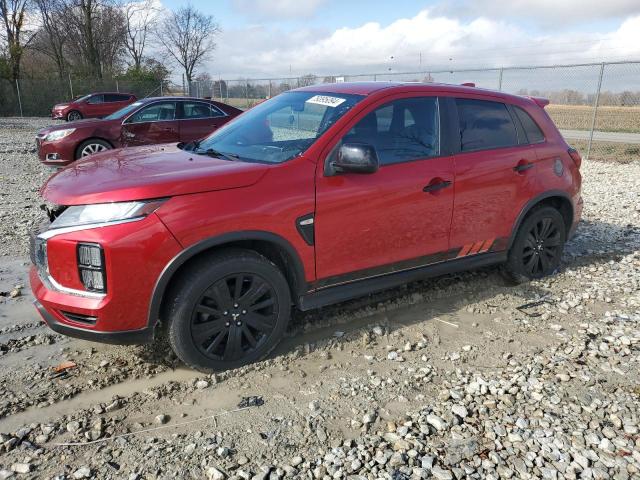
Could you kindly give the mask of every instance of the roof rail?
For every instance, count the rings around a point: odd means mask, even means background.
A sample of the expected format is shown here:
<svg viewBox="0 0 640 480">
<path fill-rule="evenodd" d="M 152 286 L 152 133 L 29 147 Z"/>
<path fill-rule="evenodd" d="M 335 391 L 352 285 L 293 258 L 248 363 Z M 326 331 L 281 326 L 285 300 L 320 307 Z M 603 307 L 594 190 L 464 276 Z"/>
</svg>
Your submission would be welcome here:
<svg viewBox="0 0 640 480">
<path fill-rule="evenodd" d="M 476 84 L 473 82 L 464 82 L 466 83 L 462 83 L 461 86 L 472 87 L 476 87 Z"/>
</svg>

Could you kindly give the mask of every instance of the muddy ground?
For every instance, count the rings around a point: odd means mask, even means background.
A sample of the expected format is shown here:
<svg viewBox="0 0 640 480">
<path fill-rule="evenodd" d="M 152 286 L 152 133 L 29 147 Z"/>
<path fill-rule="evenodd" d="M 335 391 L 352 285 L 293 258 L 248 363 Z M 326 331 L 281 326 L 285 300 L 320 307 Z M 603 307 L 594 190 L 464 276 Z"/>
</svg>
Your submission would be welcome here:
<svg viewBox="0 0 640 480">
<path fill-rule="evenodd" d="M 44 327 L 33 307 L 27 280 L 27 233 L 39 216 L 37 190 L 50 173 L 38 163 L 34 151 L 34 135 L 47 119 L 0 119 L 0 417 L 0 478 L 117 478 L 140 479 L 199 478 L 221 479 L 282 478 L 418 479 L 423 478 L 640 478 L 639 394 L 640 311 L 640 161 L 625 164 L 587 162 L 583 165 L 585 210 L 578 234 L 567 246 L 561 270 L 551 277 L 519 286 L 507 285 L 496 267 L 421 282 L 310 313 L 296 313 L 286 339 L 269 360 L 234 371 L 208 376 L 184 368 L 162 344 L 148 347 L 118 347 L 61 337 Z M 68 360 L 77 366 L 55 376 L 52 369 Z"/>
</svg>

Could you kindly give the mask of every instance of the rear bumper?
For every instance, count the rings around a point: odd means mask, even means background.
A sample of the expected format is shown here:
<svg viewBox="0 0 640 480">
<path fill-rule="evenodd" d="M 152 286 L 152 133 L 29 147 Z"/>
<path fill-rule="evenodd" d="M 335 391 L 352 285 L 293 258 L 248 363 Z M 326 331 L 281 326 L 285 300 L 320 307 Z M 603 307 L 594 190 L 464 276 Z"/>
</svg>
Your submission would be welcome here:
<svg viewBox="0 0 640 480">
<path fill-rule="evenodd" d="M 63 335 L 90 341 L 113 344 L 126 345 L 149 343 L 153 340 L 154 330 L 151 326 L 138 330 L 107 332 L 84 329 L 64 324 L 57 320 L 55 315 L 51 313 L 38 301 L 34 299 L 34 305 L 45 322 L 52 330 Z"/>
</svg>

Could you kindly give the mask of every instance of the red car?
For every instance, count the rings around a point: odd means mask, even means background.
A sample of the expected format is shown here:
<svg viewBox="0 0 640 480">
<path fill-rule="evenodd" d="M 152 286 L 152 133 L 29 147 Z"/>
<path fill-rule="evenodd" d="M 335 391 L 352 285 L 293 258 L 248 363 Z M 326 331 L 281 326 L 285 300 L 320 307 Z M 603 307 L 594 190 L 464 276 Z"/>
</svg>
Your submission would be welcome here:
<svg viewBox="0 0 640 480">
<path fill-rule="evenodd" d="M 80 161 L 51 177 L 41 191 L 49 205 L 49 222 L 34 239 L 30 279 L 40 313 L 51 329 L 67 335 L 103 342 L 130 343 L 150 341 L 158 331 L 166 332 L 174 350 L 184 362 L 201 370 L 231 368 L 264 358 L 272 351 L 286 330 L 293 306 L 304 311 L 357 297 L 420 278 L 501 263 L 515 279 L 532 279 L 551 274 L 559 267 L 565 242 L 575 230 L 582 214 L 580 155 L 569 147 L 543 108 L 548 101 L 462 86 L 372 82 L 312 86 L 285 93 L 256 106 L 200 142 L 119 150 Z"/>
<path fill-rule="evenodd" d="M 204 137 L 242 112 L 237 108 L 218 102 L 196 98 L 176 97 L 160 97 L 139 100 L 115 112 L 103 119 L 85 120 L 48 127 L 38 132 L 36 140 L 39 159 L 46 165 L 57 167 L 65 166 L 78 159 L 95 153 L 116 148 L 160 143 L 187 142 Z"/>
<path fill-rule="evenodd" d="M 89 94 L 68 103 L 57 104 L 52 108 L 51 119 L 63 119 L 69 121 L 76 121 L 85 118 L 100 118 L 105 117 L 136 101 L 136 96 L 128 93 L 110 92 L 97 93 Z"/>
</svg>

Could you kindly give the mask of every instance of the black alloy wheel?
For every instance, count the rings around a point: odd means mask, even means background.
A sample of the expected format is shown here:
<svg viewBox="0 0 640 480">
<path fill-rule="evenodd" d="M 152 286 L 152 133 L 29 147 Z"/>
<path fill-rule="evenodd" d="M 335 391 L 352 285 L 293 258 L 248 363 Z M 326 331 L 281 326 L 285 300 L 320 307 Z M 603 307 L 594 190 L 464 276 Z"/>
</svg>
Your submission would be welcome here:
<svg viewBox="0 0 640 480">
<path fill-rule="evenodd" d="M 194 309 L 191 321 L 191 334 L 195 345 L 204 356 L 219 361 L 235 361 L 258 350 L 276 327 L 279 307 L 274 289 L 259 275 L 251 273 L 239 273 L 227 276 L 211 285 L 203 294 Z"/>
<path fill-rule="evenodd" d="M 172 348 L 183 362 L 199 370 L 208 372 L 236 368 L 265 358 L 277 345 L 283 336 L 290 318 L 292 305 L 290 288 L 282 271 L 271 261 L 255 251 L 233 248 L 200 256 L 183 269 L 171 282 L 166 301 L 167 308 L 162 320 L 168 324 L 168 338 Z"/>
<path fill-rule="evenodd" d="M 543 217 L 532 226 L 526 237 L 522 253 L 522 259 L 525 271 L 533 277 L 544 275 L 553 266 L 559 264 L 559 256 L 562 251 L 562 238 L 560 232 L 560 228 L 565 228 L 559 226 L 549 217 Z"/>
<path fill-rule="evenodd" d="M 509 280 L 518 283 L 532 279 L 540 278 L 553 273 L 560 265 L 566 239 L 566 232 L 567 228 L 563 217 L 556 208 L 549 206 L 542 206 L 531 212 L 522 223 L 519 229 L 509 252 L 506 268 Z"/>
</svg>

